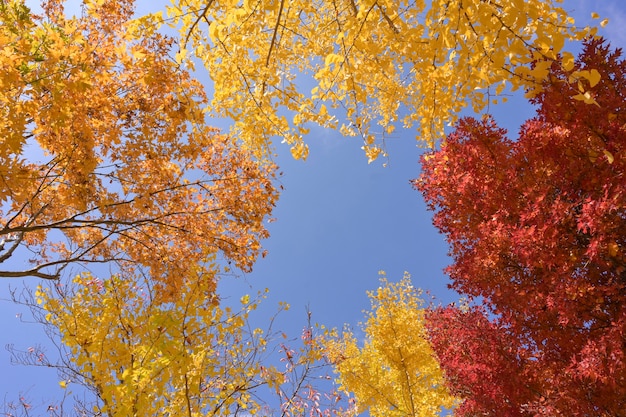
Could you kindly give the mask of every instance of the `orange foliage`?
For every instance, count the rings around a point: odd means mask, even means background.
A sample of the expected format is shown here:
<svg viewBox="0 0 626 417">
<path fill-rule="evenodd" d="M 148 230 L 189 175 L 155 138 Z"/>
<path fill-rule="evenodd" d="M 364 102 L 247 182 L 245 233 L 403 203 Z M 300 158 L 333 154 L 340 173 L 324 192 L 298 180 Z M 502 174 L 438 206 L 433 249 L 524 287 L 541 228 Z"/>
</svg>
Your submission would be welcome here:
<svg viewBox="0 0 626 417">
<path fill-rule="evenodd" d="M 149 272 L 153 279 L 174 289 L 183 276 L 204 273 L 194 265 L 217 253 L 247 271 L 260 251 L 259 240 L 267 236 L 262 219 L 271 212 L 277 194 L 271 182 L 275 167 L 258 164 L 231 139 L 205 124 L 207 100 L 202 87 L 170 57 L 173 40 L 155 32 L 152 25 L 131 20 L 133 1 L 85 1 L 81 17 L 65 17 L 61 0 L 44 3 L 44 16 L 35 16 L 21 1 L 14 0 L 0 3 L 0 107 L 4 121 L 0 126 L 0 199 L 2 203 L 0 216 L 1 262 L 12 264 L 0 273 L 3 277 L 33 276 L 56 280 L 68 265 L 86 267 L 91 263 L 109 263 L 114 271 L 128 273 Z M 27 265 L 19 265 L 24 258 L 30 257 Z"/>
</svg>

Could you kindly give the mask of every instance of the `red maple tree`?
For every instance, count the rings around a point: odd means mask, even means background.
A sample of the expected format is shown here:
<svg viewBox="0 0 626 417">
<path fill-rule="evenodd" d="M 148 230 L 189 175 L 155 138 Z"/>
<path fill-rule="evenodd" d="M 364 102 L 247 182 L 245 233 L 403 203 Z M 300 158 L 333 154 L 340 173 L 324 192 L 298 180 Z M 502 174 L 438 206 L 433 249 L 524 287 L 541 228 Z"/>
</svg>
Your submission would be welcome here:
<svg viewBox="0 0 626 417">
<path fill-rule="evenodd" d="M 434 225 L 447 236 L 454 262 L 447 270 L 455 290 L 483 301 L 493 318 L 491 326 L 483 325 L 477 311 L 465 312 L 442 309 L 431 312 L 432 341 L 448 374 L 456 377 L 450 384 L 467 400 L 459 415 L 469 415 L 479 410 L 496 415 L 528 415 L 611 416 L 626 415 L 626 117 L 626 62 L 601 39 L 587 40 L 574 68 L 568 72 L 554 64 L 543 92 L 531 101 L 538 105 L 537 116 L 523 124 L 517 140 L 510 140 L 491 118 L 461 120 L 440 150 L 425 155 L 422 160 L 423 172 L 413 185 L 422 192 L 430 209 L 435 210 Z M 514 413 L 492 407 L 481 393 L 490 391 Z M 488 357 L 493 354 L 489 340 L 509 353 L 494 360 Z M 601 80 L 594 84 L 580 74 L 596 69 Z M 495 385 L 514 381 L 520 386 L 515 390 Z M 470 385 L 472 392 L 460 392 L 461 387 Z M 483 363 L 480 373 L 470 368 Z M 464 354 L 460 357 L 451 354 L 456 349 Z M 515 379 L 509 374 L 516 368 Z"/>
<path fill-rule="evenodd" d="M 428 330 L 431 344 L 445 372 L 447 381 L 452 393 L 465 400 L 453 411 L 458 416 L 470 416 L 477 415 L 511 417 L 520 417 L 526 415 L 521 405 L 530 402 L 538 388 L 525 378 L 526 368 L 530 356 L 528 351 L 521 347 L 518 339 L 509 337 L 505 329 L 489 319 L 482 308 L 478 307 L 465 311 L 455 307 L 431 309 L 426 316 L 426 326 Z"/>
</svg>

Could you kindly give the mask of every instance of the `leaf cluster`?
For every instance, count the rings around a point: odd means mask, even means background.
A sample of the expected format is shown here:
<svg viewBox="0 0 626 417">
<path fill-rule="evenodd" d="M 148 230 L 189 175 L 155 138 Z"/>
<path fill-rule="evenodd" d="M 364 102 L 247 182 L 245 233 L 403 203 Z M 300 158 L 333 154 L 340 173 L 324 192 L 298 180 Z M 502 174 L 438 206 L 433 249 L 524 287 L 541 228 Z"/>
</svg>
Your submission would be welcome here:
<svg viewBox="0 0 626 417">
<path fill-rule="evenodd" d="M 2 2 L 0 33 L 4 50 L 0 54 L 1 109 L 4 121 L 0 126 L 0 199 L 3 203 L 0 215 L 0 262 L 17 260 L 15 267 L 0 272 L 1 277 L 35 276 L 48 279 L 58 279 L 65 267 L 105 262 L 120 271 L 146 270 L 170 292 L 177 292 L 177 281 L 192 272 L 189 265 L 201 265 L 204 259 L 216 252 L 246 271 L 260 253 L 260 240 L 268 235 L 262 220 L 270 213 L 277 195 L 272 182 L 274 166 L 258 163 L 232 139 L 206 124 L 205 111 L 208 102 L 202 86 L 168 56 L 174 40 L 150 30 L 142 31 L 132 19 L 133 1 L 86 2 L 81 16 L 69 18 L 64 15 L 61 1 L 47 1 L 44 18 L 27 14 L 21 1 Z M 27 258 L 26 266 L 19 268 L 19 260 Z"/>
<path fill-rule="evenodd" d="M 517 140 L 510 140 L 493 119 L 462 119 L 441 149 L 422 158 L 423 174 L 414 184 L 424 195 L 434 214 L 434 224 L 446 235 L 454 262 L 447 270 L 457 291 L 484 301 L 495 321 L 500 345 L 509 350 L 508 359 L 489 360 L 490 351 L 468 350 L 483 344 L 495 330 L 486 327 L 458 340 L 440 317 L 433 326 L 440 332 L 439 351 L 445 371 L 462 379 L 452 384 L 478 405 L 466 408 L 467 415 L 480 411 L 484 391 L 503 394 L 510 376 L 504 363 L 517 370 L 518 390 L 509 389 L 504 398 L 519 415 L 621 415 L 624 408 L 626 374 L 624 340 L 626 320 L 626 267 L 624 252 L 626 231 L 625 134 L 626 65 L 620 50 L 612 51 L 602 39 L 587 39 L 582 53 L 568 71 L 554 64 L 540 94 L 532 100 L 538 105 L 537 116 L 523 124 Z M 458 317 L 467 327 L 472 326 L 470 317 Z M 486 406 L 491 414 L 504 408 Z M 482 364 L 484 371 L 474 371 L 473 364 Z M 491 373 L 491 378 L 483 377 L 481 372 Z"/>
<path fill-rule="evenodd" d="M 503 2 L 456 0 L 417 1 L 391 0 L 320 0 L 316 1 L 232 0 L 175 0 L 168 11 L 168 22 L 179 31 L 183 42 L 180 58 L 192 66 L 194 55 L 205 65 L 214 84 L 212 103 L 214 114 L 234 120 L 233 133 L 258 154 L 267 154 L 272 139 L 277 137 L 288 143 L 296 160 L 307 156 L 304 138 L 311 124 L 339 129 L 344 135 L 360 137 L 369 162 L 384 153 L 384 139 L 399 127 L 415 127 L 418 141 L 431 146 L 443 135 L 445 125 L 454 122 L 460 110 L 468 104 L 479 112 L 493 100 L 498 100 L 506 87 L 538 90 L 551 64 L 557 60 L 566 40 L 579 39 L 594 33 L 594 28 L 577 28 L 572 18 L 558 5 L 559 1 L 521 0 Z M 574 60 L 572 54 L 564 53 L 567 62 Z"/>
<path fill-rule="evenodd" d="M 425 312 L 419 291 L 412 286 L 409 275 L 405 274 L 404 278 L 397 283 L 390 283 L 382 276 L 379 290 L 368 293 L 372 307 L 363 326 L 364 340 L 359 340 L 355 334 L 347 329 L 340 335 L 335 331 L 329 332 L 324 342 L 329 360 L 334 364 L 341 389 L 354 395 L 358 412 L 368 411 L 372 416 L 436 416 L 444 410 L 449 409 L 455 404 L 455 398 L 449 394 L 442 371 L 429 342 L 425 325 Z"/>
</svg>

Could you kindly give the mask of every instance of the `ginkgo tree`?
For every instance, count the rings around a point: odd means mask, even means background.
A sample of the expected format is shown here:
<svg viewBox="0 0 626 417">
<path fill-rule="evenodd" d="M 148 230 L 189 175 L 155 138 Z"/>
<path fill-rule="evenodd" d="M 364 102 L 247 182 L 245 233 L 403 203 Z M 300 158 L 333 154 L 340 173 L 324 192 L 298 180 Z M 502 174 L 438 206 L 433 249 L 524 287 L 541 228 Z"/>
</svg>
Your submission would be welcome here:
<svg viewBox="0 0 626 417">
<path fill-rule="evenodd" d="M 331 384 L 320 385 L 329 369 L 322 356 L 322 347 L 316 340 L 312 323 L 306 323 L 300 341 L 285 337 L 283 332 L 273 328 L 271 318 L 264 328 L 254 327 L 250 317 L 265 296 L 265 291 L 253 296 L 243 295 L 239 301 L 226 306 L 214 292 L 213 284 L 222 272 L 216 262 L 207 262 L 202 271 L 214 274 L 210 277 L 188 275 L 183 279 L 177 296 L 168 301 L 158 296 L 160 290 L 149 275 L 115 276 L 102 279 L 89 273 L 78 274 L 71 283 L 56 282 L 50 285 L 40 285 L 37 290 L 14 294 L 16 301 L 29 307 L 35 321 L 43 325 L 58 351 L 33 346 L 24 350 L 10 348 L 15 363 L 56 369 L 68 397 L 46 405 L 51 416 L 106 416 L 110 417 L 279 415 L 286 416 L 300 415 L 307 409 L 323 409 L 326 416 L 342 415 L 350 406 L 345 395 L 335 392 Z M 14 415 L 26 415 L 19 408 L 37 410 L 37 398 L 23 398 L 16 402 L 5 402 L 5 409 L 14 411 Z M 279 312 L 289 307 L 281 304 Z"/>
<path fill-rule="evenodd" d="M 415 127 L 418 141 L 430 145 L 443 136 L 444 125 L 455 120 L 459 111 L 468 104 L 478 111 L 500 98 L 505 89 L 527 88 L 531 93 L 539 88 L 551 64 L 562 53 L 561 65 L 568 70 L 573 63 L 573 55 L 562 50 L 566 41 L 592 35 L 596 29 L 576 27 L 574 20 L 559 4 L 560 0 L 515 0 L 495 1 L 473 0 L 296 0 L 174 0 L 167 13 L 146 16 L 144 22 L 166 22 L 180 30 L 181 48 L 177 58 L 193 66 L 195 56 L 206 66 L 214 84 L 212 108 L 217 115 L 232 118 L 236 135 L 257 153 L 266 153 L 271 139 L 278 136 L 290 145 L 294 158 L 304 158 L 308 154 L 304 138 L 311 124 L 337 128 L 345 135 L 361 137 L 366 155 L 371 162 L 384 151 L 384 138 L 400 127 Z"/>
<path fill-rule="evenodd" d="M 139 281 L 114 277 L 102 281 L 88 274 L 76 276 L 73 292 L 61 284 L 46 290 L 40 289 L 36 295 L 46 312 L 46 319 L 57 330 L 69 354 L 63 359 L 67 366 L 62 368 L 61 386 L 68 389 L 74 384 L 81 384 L 94 391 L 94 403 L 89 411 L 95 415 L 119 416 L 134 415 L 221 415 L 236 414 L 236 409 L 250 409 L 256 407 L 250 391 L 259 384 L 262 368 L 250 366 L 265 341 L 260 333 L 247 334 L 246 324 L 248 311 L 257 306 L 243 298 L 243 310 L 238 312 L 220 307 L 212 293 L 211 279 L 186 280 L 181 283 L 184 287 L 172 302 L 160 303 L 150 280 Z M 272 369 L 267 369 L 268 381 L 277 376 L 270 376 Z"/>
<path fill-rule="evenodd" d="M 358 412 L 368 411 L 371 416 L 413 416 L 417 417 L 438 416 L 443 410 L 452 408 L 457 400 L 450 394 L 446 385 L 443 372 L 431 347 L 425 325 L 425 307 L 419 291 L 412 286 L 409 275 L 405 274 L 404 278 L 397 283 L 390 283 L 382 275 L 381 286 L 375 291 L 367 292 L 371 302 L 371 309 L 363 326 L 365 341 L 360 341 L 352 331 L 345 329 L 341 335 L 335 330 L 328 333 L 324 340 L 327 358 L 334 364 L 341 390 L 354 395 Z"/>
<path fill-rule="evenodd" d="M 148 268 L 152 278 L 163 283 L 170 292 L 208 256 L 217 252 L 246 271 L 260 252 L 260 240 L 268 235 L 262 222 L 273 206 L 277 195 L 272 182 L 274 168 L 268 163 L 260 165 L 231 138 L 208 126 L 204 117 L 208 102 L 202 86 L 172 59 L 173 40 L 156 32 L 154 27 L 133 22 L 133 1 L 84 1 L 79 16 L 65 17 L 62 0 L 44 1 L 42 16 L 34 15 L 21 0 L 0 1 L 0 107 L 2 112 L 0 154 L 0 277 L 36 277 L 56 280 L 64 270 L 76 272 L 89 265 L 116 262 L 115 268 L 131 273 L 136 268 Z"/>
</svg>

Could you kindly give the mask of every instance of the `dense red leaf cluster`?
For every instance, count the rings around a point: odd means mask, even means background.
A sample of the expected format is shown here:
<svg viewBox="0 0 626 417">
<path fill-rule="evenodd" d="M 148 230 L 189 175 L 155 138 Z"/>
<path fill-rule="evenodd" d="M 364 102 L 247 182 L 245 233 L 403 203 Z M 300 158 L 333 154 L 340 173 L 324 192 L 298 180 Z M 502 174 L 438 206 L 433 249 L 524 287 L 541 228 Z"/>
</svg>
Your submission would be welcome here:
<svg viewBox="0 0 626 417">
<path fill-rule="evenodd" d="M 482 309 L 476 308 L 469 311 L 462 311 L 458 308 L 448 307 L 430 311 L 426 318 L 426 322 L 431 338 L 431 343 L 446 373 L 446 377 L 452 392 L 465 400 L 453 411 L 459 416 L 483 415 L 494 416 L 515 417 L 524 415 L 518 404 L 533 397 L 533 387 L 524 385 L 524 364 L 527 359 L 515 338 L 508 338 L 506 332 L 495 323 L 489 320 Z"/>
<path fill-rule="evenodd" d="M 587 40 L 574 68 L 567 72 L 554 64 L 543 92 L 532 101 L 538 105 L 537 116 L 523 124 L 517 140 L 510 140 L 491 118 L 461 120 L 442 148 L 423 157 L 423 174 L 414 183 L 434 213 L 434 224 L 447 237 L 454 262 L 447 270 L 457 291 L 485 302 L 489 315 L 479 310 L 438 309 L 430 314 L 429 324 L 434 345 L 454 391 L 466 400 L 457 415 L 524 415 L 613 416 L 626 415 L 626 102 L 626 62 L 601 39 Z M 594 86 L 580 74 L 595 68 L 602 80 Z M 586 92 L 597 104 L 575 99 Z"/>
</svg>

